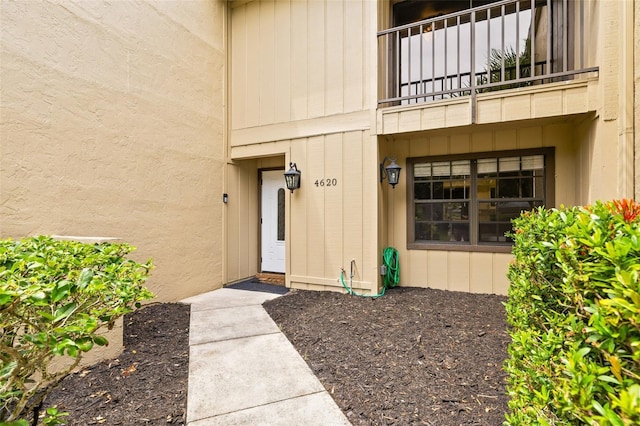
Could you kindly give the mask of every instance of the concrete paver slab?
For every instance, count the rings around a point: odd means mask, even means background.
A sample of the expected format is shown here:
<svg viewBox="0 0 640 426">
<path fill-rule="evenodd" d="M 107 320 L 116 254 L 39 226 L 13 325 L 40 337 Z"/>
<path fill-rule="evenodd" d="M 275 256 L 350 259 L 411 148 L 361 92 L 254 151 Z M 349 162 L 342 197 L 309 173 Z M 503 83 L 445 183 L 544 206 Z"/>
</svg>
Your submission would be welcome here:
<svg viewBox="0 0 640 426">
<path fill-rule="evenodd" d="M 348 421 L 302 358 L 262 307 L 263 302 L 281 296 L 273 293 L 225 288 L 186 299 L 182 302 L 191 304 L 189 375 L 188 387 L 187 426 L 218 425 L 349 425 Z"/>
<path fill-rule="evenodd" d="M 231 413 L 190 423 L 190 426 L 207 426 L 211 425 L 224 426 L 258 426 L 262 425 L 275 426 L 303 425 L 308 426 L 327 426 L 350 425 L 348 421 L 327 392 L 323 392 L 311 394 Z"/>
<path fill-rule="evenodd" d="M 183 303 L 191 304 L 191 312 L 195 312 L 210 309 L 225 308 L 252 305 L 260 305 L 267 301 L 281 296 L 277 294 L 255 291 L 249 291 L 223 288 L 206 293 L 188 298 L 181 301 Z"/>
<path fill-rule="evenodd" d="M 228 340 L 192 346 L 190 352 L 190 360 L 189 395 L 198 394 L 203 398 L 189 398 L 187 409 L 187 418 L 189 422 L 313 393 L 323 391 L 323 387 L 300 356 L 282 333 Z"/>
<path fill-rule="evenodd" d="M 189 341 L 190 345 L 194 345 L 237 338 L 268 334 L 280 332 L 278 327 L 267 313 L 262 306 L 256 305 L 238 307 L 202 310 L 191 313 Z"/>
</svg>

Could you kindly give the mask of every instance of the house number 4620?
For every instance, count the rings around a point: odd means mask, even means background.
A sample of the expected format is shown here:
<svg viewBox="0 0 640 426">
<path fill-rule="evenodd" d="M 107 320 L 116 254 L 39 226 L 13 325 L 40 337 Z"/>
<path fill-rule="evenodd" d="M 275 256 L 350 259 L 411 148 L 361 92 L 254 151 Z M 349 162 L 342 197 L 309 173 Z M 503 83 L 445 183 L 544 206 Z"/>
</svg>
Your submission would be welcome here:
<svg viewBox="0 0 640 426">
<path fill-rule="evenodd" d="M 316 187 L 326 187 L 337 186 L 337 182 L 338 182 L 336 178 L 326 178 L 324 179 L 316 179 L 314 183 Z"/>
</svg>

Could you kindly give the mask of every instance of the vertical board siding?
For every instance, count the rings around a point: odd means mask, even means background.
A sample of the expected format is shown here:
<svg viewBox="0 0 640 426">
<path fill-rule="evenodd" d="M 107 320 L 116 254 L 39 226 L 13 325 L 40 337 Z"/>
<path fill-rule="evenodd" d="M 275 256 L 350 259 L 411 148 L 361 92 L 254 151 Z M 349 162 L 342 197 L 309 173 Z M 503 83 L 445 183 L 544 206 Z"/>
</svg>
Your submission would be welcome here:
<svg viewBox="0 0 640 426">
<path fill-rule="evenodd" d="M 492 255 L 493 269 L 493 286 L 492 293 L 506 295 L 509 287 L 509 283 L 507 275 L 509 262 L 512 260 L 512 255 L 508 253 L 497 253 Z"/>
<path fill-rule="evenodd" d="M 326 3 L 325 48 L 326 52 L 325 75 L 325 88 L 324 92 L 325 100 L 325 107 L 323 115 L 332 115 L 344 112 L 343 98 L 344 96 L 344 57 L 345 49 L 344 45 L 347 40 L 344 40 L 344 2 L 338 1 L 330 1 Z"/>
<path fill-rule="evenodd" d="M 237 237 L 237 233 L 240 227 L 240 220 L 238 212 L 239 204 L 239 198 L 233 195 L 239 194 L 238 187 L 238 183 L 240 178 L 240 174 L 237 166 L 233 165 L 227 165 L 227 175 L 229 180 L 232 184 L 226 189 L 231 195 L 225 211 L 225 223 L 226 243 L 225 252 L 227 253 L 226 260 L 226 275 L 223 281 L 228 282 L 240 279 L 239 264 L 240 243 Z"/>
<path fill-rule="evenodd" d="M 496 253 L 483 253 L 477 252 L 475 253 L 469 253 L 469 264 L 471 275 L 469 285 L 469 291 L 473 293 L 492 293 L 494 289 L 494 264 L 493 259 Z"/>
<path fill-rule="evenodd" d="M 307 153 L 304 175 L 306 179 L 304 191 L 306 196 L 307 212 L 306 210 L 307 228 L 307 232 L 306 236 L 308 261 L 307 270 L 308 275 L 315 277 L 323 277 L 325 270 L 325 246 L 324 242 L 326 221 L 325 218 L 325 196 L 324 191 L 314 190 L 313 181 L 324 175 L 325 162 L 324 161 L 324 136 L 308 138 L 307 143 Z"/>
<path fill-rule="evenodd" d="M 343 43 L 344 49 L 344 108 L 345 112 L 350 112 L 365 109 L 364 100 L 365 83 L 364 70 L 367 65 L 364 61 L 364 48 L 369 45 L 365 42 L 366 33 L 361 30 L 366 27 L 363 20 L 364 6 L 363 1 L 354 0 L 344 2 L 344 39 Z"/>
<path fill-rule="evenodd" d="M 422 252 L 422 258 L 426 258 L 427 262 L 427 285 L 432 288 L 441 289 L 445 290 L 449 289 L 449 271 L 447 266 L 448 262 L 448 252 L 432 251 Z M 421 276 L 410 276 L 409 279 L 417 285 L 420 285 L 422 278 Z"/>
<path fill-rule="evenodd" d="M 308 81 L 309 85 L 306 97 L 309 117 L 316 117 L 324 115 L 325 107 L 325 79 L 326 71 L 325 66 L 327 58 L 325 39 L 325 34 L 328 29 L 325 13 L 326 3 L 322 1 L 310 1 L 307 7 L 307 21 L 308 43 L 307 47 L 308 51 Z"/>
<path fill-rule="evenodd" d="M 399 165 L 404 169 L 399 183 L 394 190 L 385 183 L 382 188 L 383 196 L 382 204 L 386 210 L 386 241 L 400 251 L 401 285 L 425 287 L 469 292 L 506 294 L 508 283 L 506 275 L 508 264 L 512 257 L 510 253 L 494 253 L 418 250 L 407 250 L 407 187 L 406 176 L 407 158 L 456 154 L 468 152 L 485 152 L 551 146 L 556 148 L 555 160 L 556 180 L 556 205 L 564 204 L 569 205 L 579 204 L 583 198 L 574 190 L 582 186 L 577 183 L 582 173 L 590 167 L 589 156 L 584 153 L 591 151 L 589 124 L 554 123 L 504 129 L 500 128 L 468 133 L 451 130 L 445 133 L 430 134 L 424 133 L 419 136 L 396 137 L 391 141 L 380 140 L 381 156 L 397 156 Z"/>
<path fill-rule="evenodd" d="M 456 291 L 469 292 L 471 287 L 470 280 L 472 275 L 470 272 L 470 253 L 466 252 L 448 252 L 447 260 L 448 276 L 449 280 L 448 287 L 449 290 Z M 439 267 L 445 267 L 444 265 Z"/>
<path fill-rule="evenodd" d="M 259 29 L 259 52 L 256 56 L 259 60 L 259 73 L 256 79 L 259 83 L 259 96 L 258 100 L 259 110 L 259 120 L 258 124 L 269 124 L 274 122 L 275 114 L 275 73 L 276 65 L 275 36 L 276 31 L 275 24 L 274 0 L 260 0 Z"/>
<path fill-rule="evenodd" d="M 250 210 L 251 204 L 251 198 L 257 197 L 257 193 L 251 191 L 250 177 L 251 173 L 243 167 L 242 177 L 239 182 L 239 186 L 237 194 L 239 199 L 238 214 L 241 224 L 245 224 L 256 223 L 250 221 L 252 215 Z M 249 259 L 247 255 L 252 239 L 250 235 L 252 228 L 251 226 L 240 226 L 238 230 L 239 250 L 237 254 L 238 258 L 238 270 L 241 277 L 246 275 L 250 269 Z M 257 179 L 256 174 L 252 178 Z"/>
<path fill-rule="evenodd" d="M 376 214 L 367 213 L 376 209 L 376 198 L 365 195 L 375 190 L 377 183 L 374 176 L 366 180 L 367 173 L 362 169 L 366 158 L 364 138 L 365 132 L 355 131 L 291 140 L 291 161 L 295 161 L 302 173 L 302 186 L 289 197 L 289 250 L 290 266 L 288 274 L 294 287 L 303 288 L 303 284 L 322 284 L 324 290 L 341 285 L 337 282 L 342 267 L 349 273 L 351 260 L 355 260 L 354 282 L 368 290 L 376 287 L 378 261 L 375 229 L 371 232 L 365 232 L 366 227 L 377 224 Z M 326 184 L 330 179 L 331 185 Z"/>
<path fill-rule="evenodd" d="M 325 220 L 324 245 L 325 249 L 324 258 L 324 277 L 338 276 L 341 268 L 349 269 L 344 258 L 343 235 L 343 222 L 342 218 L 345 213 L 343 207 L 343 191 L 345 182 L 342 176 L 342 169 L 344 161 L 342 154 L 343 134 L 333 134 L 325 136 L 324 165 L 324 172 L 318 176 L 321 180 L 318 186 L 312 185 L 312 190 L 324 193 L 324 216 Z M 337 184 L 333 186 L 333 178 Z M 324 187 L 320 184 L 324 179 Z"/>
<path fill-rule="evenodd" d="M 306 166 L 307 150 L 307 139 L 299 139 L 291 142 L 291 148 L 290 161 L 298 161 L 298 168 L 302 171 L 301 180 L 301 189 L 287 196 L 287 200 L 290 206 L 289 210 L 290 214 L 287 219 L 290 226 L 286 227 L 287 237 L 289 242 L 288 246 L 287 257 L 290 259 L 289 270 L 291 274 L 305 276 L 308 274 L 308 264 L 309 254 L 307 249 L 308 245 L 307 231 L 309 224 L 307 210 L 307 199 L 309 192 L 305 190 L 311 181 L 311 170 Z M 311 226 L 317 226 L 316 223 Z M 304 161 L 300 162 L 302 158 Z"/>
<path fill-rule="evenodd" d="M 291 1 L 291 20 L 290 24 L 291 32 L 291 57 L 294 59 L 291 63 L 291 115 L 289 120 L 292 121 L 308 118 L 307 98 L 307 94 L 309 90 L 308 61 L 308 42 L 307 19 L 307 2 Z M 239 102 L 246 101 L 240 97 Z"/>
<path fill-rule="evenodd" d="M 231 99 L 232 129 L 238 129 L 280 123 L 358 111 L 365 108 L 366 72 L 366 50 L 375 45 L 375 38 L 369 31 L 370 24 L 365 20 L 366 12 L 377 5 L 361 0 L 340 1 L 328 0 L 307 1 L 277 0 L 256 0 L 243 5 L 231 8 Z"/>
<path fill-rule="evenodd" d="M 258 206 L 259 189 L 257 177 L 257 166 L 255 160 L 246 160 L 233 165 L 227 165 L 227 171 L 229 175 L 229 186 L 227 190 L 229 201 L 226 207 L 226 231 L 227 271 L 226 282 L 236 281 L 256 274 L 258 270 L 258 225 L 259 221 Z"/>
<path fill-rule="evenodd" d="M 362 148 L 362 162 L 363 168 L 361 186 L 360 188 L 354 187 L 353 191 L 360 190 L 363 204 L 362 210 L 363 218 L 362 223 L 363 241 L 362 245 L 363 249 L 363 261 L 364 273 L 363 280 L 371 282 L 373 285 L 377 285 L 379 277 L 380 253 L 378 252 L 379 244 L 379 240 L 378 225 L 380 221 L 378 217 L 379 213 L 378 180 L 378 155 L 377 136 L 371 135 L 369 131 L 358 132 L 362 140 L 361 144 Z"/>
<path fill-rule="evenodd" d="M 244 102 L 239 102 L 244 105 L 245 117 L 245 126 L 258 125 L 260 117 L 260 75 L 268 65 L 260 63 L 260 48 L 262 47 L 260 29 L 260 10 L 261 2 L 250 2 L 245 6 L 247 18 L 246 19 L 245 31 L 247 39 L 245 46 L 246 53 L 244 60 L 239 65 L 244 67 L 246 71 L 246 76 L 244 85 Z M 235 77 L 232 73 L 231 77 L 232 81 Z M 236 53 L 232 51 L 232 56 Z"/>
<path fill-rule="evenodd" d="M 274 86 L 275 88 L 273 108 L 275 114 L 273 120 L 276 123 L 288 121 L 291 117 L 291 112 L 292 104 L 291 99 L 292 87 L 292 60 L 297 62 L 297 58 L 293 57 L 291 53 L 292 33 L 290 28 L 291 16 L 291 9 L 289 0 L 278 0 L 275 10 L 275 82 Z"/>
<path fill-rule="evenodd" d="M 343 134 L 342 152 L 341 177 L 338 183 L 342 189 L 342 213 L 341 217 L 343 233 L 343 259 L 355 259 L 357 267 L 357 273 L 354 279 L 363 280 L 362 274 L 364 270 L 363 233 L 363 198 L 366 194 L 363 182 L 363 154 L 362 131 Z"/>
<path fill-rule="evenodd" d="M 423 287 L 432 286 L 429 279 L 429 265 L 428 256 L 425 257 L 423 253 L 415 250 L 410 250 L 407 257 L 405 259 L 405 265 L 402 265 L 401 272 L 405 272 L 410 277 L 415 277 L 412 279 L 407 281 L 406 285 L 414 287 Z"/>
<path fill-rule="evenodd" d="M 231 64 L 230 71 L 232 78 L 230 78 L 231 91 L 233 94 L 233 98 L 237 100 L 231 102 L 231 128 L 242 128 L 246 126 L 245 110 L 245 103 L 238 100 L 246 98 L 247 65 L 245 61 L 234 60 Z M 246 21 L 246 13 L 241 13 L 237 11 L 232 14 L 231 25 L 231 52 L 246 52 L 247 48 Z M 246 5 L 241 7 L 246 10 Z"/>
</svg>

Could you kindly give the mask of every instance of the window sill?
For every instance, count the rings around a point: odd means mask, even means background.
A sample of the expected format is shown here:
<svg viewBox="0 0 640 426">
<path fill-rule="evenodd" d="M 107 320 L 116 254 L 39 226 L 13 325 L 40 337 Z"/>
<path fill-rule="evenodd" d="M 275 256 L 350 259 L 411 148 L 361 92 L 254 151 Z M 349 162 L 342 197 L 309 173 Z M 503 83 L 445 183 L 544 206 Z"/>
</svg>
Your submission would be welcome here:
<svg viewBox="0 0 640 426">
<path fill-rule="evenodd" d="M 495 253 L 512 253 L 512 244 L 496 244 L 494 245 L 490 244 L 472 245 L 437 243 L 407 243 L 407 250 L 422 250 L 445 251 L 472 252 Z"/>
</svg>

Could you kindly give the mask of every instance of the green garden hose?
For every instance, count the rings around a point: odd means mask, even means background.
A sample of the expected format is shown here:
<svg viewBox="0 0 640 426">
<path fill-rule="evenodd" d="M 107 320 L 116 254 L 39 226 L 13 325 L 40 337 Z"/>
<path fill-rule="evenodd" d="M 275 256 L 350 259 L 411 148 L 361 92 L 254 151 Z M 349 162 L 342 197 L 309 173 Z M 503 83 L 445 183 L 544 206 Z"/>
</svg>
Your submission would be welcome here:
<svg viewBox="0 0 640 426">
<path fill-rule="evenodd" d="M 383 287 L 381 292 L 377 294 L 363 294 L 353 291 L 353 289 L 346 285 L 345 280 L 346 271 L 342 267 L 339 279 L 348 294 L 356 296 L 376 298 L 384 295 L 387 288 L 391 288 L 398 285 L 400 276 L 400 269 L 399 265 L 398 252 L 395 248 L 388 247 L 383 250 L 383 265 L 385 266 L 386 272 L 383 278 Z"/>
<path fill-rule="evenodd" d="M 386 247 L 383 252 L 383 263 L 386 268 L 386 273 L 383 279 L 384 288 L 392 288 L 398 285 L 400 278 L 400 269 L 399 265 L 398 252 L 395 248 L 391 247 Z"/>
</svg>

